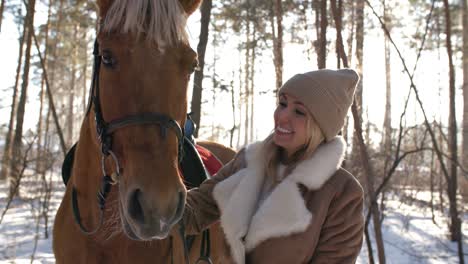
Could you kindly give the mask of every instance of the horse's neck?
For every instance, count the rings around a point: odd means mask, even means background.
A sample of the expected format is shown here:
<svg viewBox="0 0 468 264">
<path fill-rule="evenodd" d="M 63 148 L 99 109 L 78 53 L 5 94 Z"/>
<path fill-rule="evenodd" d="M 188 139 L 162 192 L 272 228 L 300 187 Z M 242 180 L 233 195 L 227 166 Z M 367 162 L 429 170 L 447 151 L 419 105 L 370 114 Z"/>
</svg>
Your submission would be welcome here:
<svg viewBox="0 0 468 264">
<path fill-rule="evenodd" d="M 92 128 L 90 120 L 91 118 L 89 114 L 83 122 L 80 132 L 80 136 L 76 151 L 72 174 L 73 184 L 78 188 L 84 188 L 87 192 L 92 191 L 97 191 L 99 187 L 101 170 L 100 167 L 100 160 L 101 158 L 98 146 L 93 138 L 94 134 L 91 130 Z"/>
</svg>

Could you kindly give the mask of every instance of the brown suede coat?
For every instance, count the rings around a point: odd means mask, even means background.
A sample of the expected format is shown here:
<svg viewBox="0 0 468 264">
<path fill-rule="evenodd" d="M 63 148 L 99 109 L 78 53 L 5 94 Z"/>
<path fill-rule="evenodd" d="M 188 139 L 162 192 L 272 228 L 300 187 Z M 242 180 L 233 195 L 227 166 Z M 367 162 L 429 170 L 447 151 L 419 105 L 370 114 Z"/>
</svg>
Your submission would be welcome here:
<svg viewBox="0 0 468 264">
<path fill-rule="evenodd" d="M 263 182 L 262 155 L 259 143 L 251 145 L 244 149 L 216 175 L 202 184 L 199 188 L 189 191 L 188 204 L 184 219 L 189 233 L 198 233 L 220 219 L 228 246 L 227 250 L 232 258 L 222 263 L 284 264 L 307 263 L 354 263 L 361 249 L 363 234 L 363 189 L 352 175 L 340 167 L 344 154 L 344 141 L 340 136 L 320 146 L 311 158 L 302 162 L 279 184 L 257 209 L 258 198 Z"/>
</svg>

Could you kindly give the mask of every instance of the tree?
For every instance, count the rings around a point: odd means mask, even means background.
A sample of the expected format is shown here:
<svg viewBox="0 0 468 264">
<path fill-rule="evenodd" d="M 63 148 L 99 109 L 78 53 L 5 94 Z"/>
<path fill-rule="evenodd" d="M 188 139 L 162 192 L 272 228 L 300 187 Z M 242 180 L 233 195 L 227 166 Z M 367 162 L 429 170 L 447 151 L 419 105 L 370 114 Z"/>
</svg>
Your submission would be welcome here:
<svg viewBox="0 0 468 264">
<path fill-rule="evenodd" d="M 1 31 L 2 22 L 3 18 L 3 15 L 5 7 L 5 4 L 6 0 L 1 0 L 0 7 L 0 33 Z"/>
<path fill-rule="evenodd" d="M 23 58 L 24 44 L 25 37 L 27 32 L 26 25 L 23 20 L 23 28 L 22 35 L 19 40 L 19 52 L 17 66 L 16 70 L 15 83 L 13 87 L 13 91 L 11 108 L 8 128 L 5 141 L 4 156 L 3 154 L 0 175 L 0 179 L 4 180 L 10 176 L 11 162 L 13 142 L 14 130 L 13 128 L 15 123 L 16 117 L 17 106 L 18 96 L 18 86 L 20 77 Z"/>
<path fill-rule="evenodd" d="M 386 89 L 384 121 L 383 128 L 384 126 L 383 135 L 383 148 L 385 160 L 384 161 L 384 175 L 388 168 L 389 161 L 389 157 L 391 154 L 392 139 L 391 136 L 392 131 L 391 122 L 391 108 L 391 77 L 390 44 L 387 36 L 384 34 L 385 69 L 386 83 Z M 383 0 L 383 18 L 386 25 L 391 33 L 390 22 L 391 24 L 389 12 L 385 0 Z"/>
<path fill-rule="evenodd" d="M 275 9 L 270 11 L 270 21 L 272 30 L 273 52 L 273 60 L 275 68 L 276 88 L 275 92 L 277 92 L 282 85 L 283 79 L 283 22 L 282 24 L 283 18 L 283 5 L 281 0 L 275 0 L 272 8 Z M 276 19 L 276 27 L 275 24 L 275 17 Z"/>
<path fill-rule="evenodd" d="M 357 112 L 359 116 L 359 120 L 363 120 L 362 116 L 363 112 L 363 84 L 364 80 L 363 71 L 363 60 L 364 38 L 364 0 L 357 0 L 355 4 L 355 18 L 356 22 L 355 29 L 355 38 L 356 44 L 355 48 L 356 70 L 360 76 L 360 80 L 357 86 L 355 93 L 355 98 L 356 102 Z M 357 142 L 357 137 L 355 134 L 353 137 L 353 150 L 351 153 L 352 172 L 360 179 L 360 173 L 356 166 L 359 164 L 358 159 L 358 151 L 354 151 L 354 146 L 359 146 L 359 142 Z"/>
<path fill-rule="evenodd" d="M 251 0 L 246 0 L 246 18 L 245 25 L 246 29 L 245 34 L 245 54 L 244 77 L 244 94 L 243 92 L 244 98 L 245 111 L 244 122 L 244 144 L 247 144 L 249 141 L 249 134 L 250 124 L 249 120 L 250 106 L 249 102 L 251 97 L 250 92 L 250 83 L 251 85 L 250 79 L 254 77 L 251 76 L 252 73 L 251 68 L 251 58 L 253 51 L 254 53 L 252 42 L 251 35 L 252 37 L 251 31 L 252 27 L 251 14 Z"/>
<path fill-rule="evenodd" d="M 37 152 L 36 171 L 43 172 L 44 166 L 43 168 L 44 162 L 42 153 L 43 149 L 42 139 L 43 140 L 42 134 L 43 130 L 43 112 L 45 101 L 44 103 L 45 93 L 46 95 L 45 86 L 45 70 L 41 77 L 41 83 L 40 100 L 40 105 L 37 129 L 37 136 L 38 134 L 37 143 Z M 53 1 L 50 0 L 48 10 L 48 18 L 44 30 L 44 52 L 43 50 L 44 57 L 44 61 L 47 61 L 48 50 L 49 40 L 49 32 L 50 22 L 52 14 Z"/>
<path fill-rule="evenodd" d="M 16 119 L 16 125 L 15 132 L 13 140 L 12 157 L 12 162 L 11 164 L 12 172 L 10 184 L 10 187 L 14 187 L 19 176 L 22 154 L 22 143 L 23 123 L 25 111 L 27 93 L 29 81 L 29 77 L 30 63 L 31 53 L 32 39 L 34 32 L 34 24 L 35 4 L 35 0 L 28 0 L 27 13 L 24 21 L 25 25 L 25 30 L 27 30 L 26 36 L 26 40 L 25 61 L 23 71 L 21 92 L 18 104 Z M 14 195 L 14 190 L 10 189 L 10 195 Z"/>
<path fill-rule="evenodd" d="M 318 38 L 316 50 L 317 50 L 317 65 L 319 69 L 326 68 L 327 44 L 327 39 L 326 35 L 328 24 L 327 4 L 327 0 L 315 0 L 316 16 L 316 22 L 320 23 L 316 25 L 317 31 L 317 36 Z"/>
<path fill-rule="evenodd" d="M 67 146 L 70 147 L 73 145 L 74 119 L 74 103 L 75 95 L 78 94 L 76 86 L 77 64 L 78 64 L 77 60 L 78 54 L 77 55 L 78 46 L 77 48 L 79 42 L 78 39 L 79 25 L 75 23 L 73 33 L 73 42 L 71 48 L 72 49 L 71 56 L 71 66 L 69 91 L 68 106 L 68 112 L 66 126 L 68 128 L 67 133 Z"/>
<path fill-rule="evenodd" d="M 201 105 L 202 99 L 203 83 L 205 60 L 205 55 L 206 47 L 208 42 L 209 28 L 211 15 L 212 5 L 212 0 L 206 0 L 202 2 L 201 11 L 201 28 L 200 32 L 199 41 L 197 48 L 199 68 L 195 73 L 194 80 L 194 84 L 191 105 L 192 118 L 195 123 L 197 127 L 196 131 L 194 132 L 194 136 L 197 137 L 200 124 Z"/>
<path fill-rule="evenodd" d="M 463 165 L 465 177 L 461 177 L 461 193 L 463 194 L 465 201 L 468 201 L 468 173 L 466 172 L 468 169 L 468 0 L 461 0 L 462 12 L 462 16 L 463 46 L 462 50 L 463 56 L 463 96 L 464 100 L 463 121 L 462 148 L 462 155 L 461 161 Z"/>
<path fill-rule="evenodd" d="M 457 164 L 458 157 L 457 152 L 457 130 L 455 106 L 455 74 L 453 62 L 453 55 L 451 39 L 452 36 L 450 7 L 448 1 L 449 0 L 444 0 L 444 8 L 446 27 L 446 44 L 449 66 L 449 122 L 448 145 L 450 159 L 449 168 L 448 189 L 450 216 L 451 219 L 450 224 L 451 241 L 458 241 L 458 248 L 460 263 L 464 263 L 463 246 L 463 238 L 461 228 L 461 221 L 458 215 L 457 202 Z"/>
</svg>

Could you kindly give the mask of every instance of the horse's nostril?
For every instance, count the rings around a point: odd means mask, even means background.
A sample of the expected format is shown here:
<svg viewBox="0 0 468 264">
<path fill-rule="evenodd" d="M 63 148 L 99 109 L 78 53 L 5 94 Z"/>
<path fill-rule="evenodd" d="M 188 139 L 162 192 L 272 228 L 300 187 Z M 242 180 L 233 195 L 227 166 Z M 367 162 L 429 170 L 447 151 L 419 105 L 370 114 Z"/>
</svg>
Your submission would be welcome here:
<svg viewBox="0 0 468 264">
<path fill-rule="evenodd" d="M 144 221 L 144 214 L 141 203 L 142 193 L 140 189 L 136 189 L 130 196 L 128 210 L 129 215 L 137 222 L 139 223 L 143 223 Z"/>
</svg>

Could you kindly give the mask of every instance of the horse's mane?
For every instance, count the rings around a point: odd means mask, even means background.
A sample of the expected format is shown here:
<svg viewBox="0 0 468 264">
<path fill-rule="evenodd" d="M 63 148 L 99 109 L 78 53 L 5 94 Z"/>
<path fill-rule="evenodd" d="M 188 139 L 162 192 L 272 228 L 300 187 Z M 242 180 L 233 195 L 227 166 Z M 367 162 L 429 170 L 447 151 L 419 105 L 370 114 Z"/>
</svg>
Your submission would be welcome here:
<svg viewBox="0 0 468 264">
<path fill-rule="evenodd" d="M 187 16 L 183 8 L 177 0 L 115 0 L 109 9 L 103 22 L 103 29 L 108 32 L 115 31 L 113 32 L 144 34 L 148 40 L 153 41 L 161 47 L 168 45 L 173 45 L 179 42 L 188 43 L 188 37 L 185 28 L 186 26 Z"/>
</svg>

